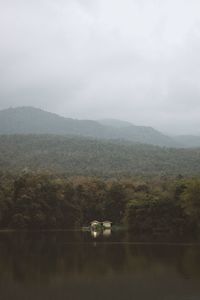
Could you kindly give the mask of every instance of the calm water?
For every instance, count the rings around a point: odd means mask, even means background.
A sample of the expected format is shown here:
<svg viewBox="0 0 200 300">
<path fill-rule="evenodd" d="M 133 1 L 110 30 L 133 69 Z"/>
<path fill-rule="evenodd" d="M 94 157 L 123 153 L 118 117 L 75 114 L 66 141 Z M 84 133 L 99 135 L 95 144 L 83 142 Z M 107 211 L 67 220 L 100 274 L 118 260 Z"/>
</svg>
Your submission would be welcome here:
<svg viewBox="0 0 200 300">
<path fill-rule="evenodd" d="M 134 236 L 129 236 L 125 233 L 116 233 L 108 237 L 103 237 L 92 238 L 90 233 L 72 232 L 50 232 L 46 233 L 0 233 L 0 299 L 5 300 L 18 299 L 22 300 L 53 299 L 80 299 L 84 300 L 95 299 L 151 300 L 200 300 L 200 245 L 191 243 L 180 244 L 138 243 Z"/>
</svg>

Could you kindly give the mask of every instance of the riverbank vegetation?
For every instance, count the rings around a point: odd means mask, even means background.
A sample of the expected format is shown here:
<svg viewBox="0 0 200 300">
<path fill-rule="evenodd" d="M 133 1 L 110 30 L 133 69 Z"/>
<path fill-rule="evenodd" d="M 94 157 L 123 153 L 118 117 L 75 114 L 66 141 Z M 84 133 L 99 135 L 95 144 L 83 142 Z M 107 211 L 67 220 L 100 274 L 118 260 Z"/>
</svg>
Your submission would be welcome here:
<svg viewBox="0 0 200 300">
<path fill-rule="evenodd" d="M 92 177 L 70 177 L 46 173 L 24 172 L 18 175 L 0 174 L 0 229 L 21 229 L 30 230 L 53 229 L 65 229 L 80 228 L 81 226 L 88 225 L 91 220 L 109 220 L 116 224 L 121 224 L 138 233 L 150 233 L 159 234 L 163 232 L 173 233 L 198 232 L 200 228 L 200 178 L 184 178 L 180 176 L 175 178 L 158 177 L 143 179 L 137 177 L 133 177 L 117 179 L 103 179 Z"/>
</svg>

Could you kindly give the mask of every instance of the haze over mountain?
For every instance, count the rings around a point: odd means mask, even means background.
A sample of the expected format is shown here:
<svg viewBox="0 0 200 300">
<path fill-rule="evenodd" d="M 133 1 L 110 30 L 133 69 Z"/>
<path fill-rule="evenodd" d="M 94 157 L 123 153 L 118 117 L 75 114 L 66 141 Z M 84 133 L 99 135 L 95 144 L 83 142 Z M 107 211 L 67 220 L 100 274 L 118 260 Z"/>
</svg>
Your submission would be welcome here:
<svg viewBox="0 0 200 300">
<path fill-rule="evenodd" d="M 99 123 L 103 125 L 110 126 L 116 128 L 126 128 L 130 126 L 133 126 L 133 124 L 129 122 L 116 119 L 102 119 L 97 121 L 99 122 Z"/>
<path fill-rule="evenodd" d="M 173 135 L 186 134 L 200 135 L 200 88 L 198 67 L 200 63 L 200 57 L 199 53 L 200 43 L 199 33 L 200 29 L 200 2 L 196 0 L 189 1 L 173 0 L 164 1 L 152 0 L 83 0 L 65 1 L 61 0 L 19 1 L 0 1 L 1 50 L 0 55 L 0 109 L 4 109 L 10 106 L 34 106 L 69 117 L 80 119 L 98 119 L 113 118 L 121 120 L 126 120 L 136 125 L 147 125 Z"/>
<path fill-rule="evenodd" d="M 200 136 L 194 135 L 179 135 L 175 136 L 171 136 L 176 144 L 176 147 L 193 148 L 200 147 Z M 127 128 L 133 126 L 133 124 L 129 122 L 125 121 L 118 120 L 114 119 L 103 119 L 97 121 L 103 125 L 111 126 L 115 128 Z M 140 131 L 143 127 L 145 129 L 150 127 L 135 126 L 135 128 L 140 128 Z M 140 132 L 141 134 L 141 131 Z"/>
<path fill-rule="evenodd" d="M 46 134 L 69 135 L 77 135 L 102 139 L 121 139 L 133 142 L 157 145 L 161 146 L 174 147 L 180 146 L 177 142 L 171 138 L 150 127 L 140 126 L 136 126 L 130 123 L 116 120 L 114 121 L 107 121 L 77 120 L 69 118 L 65 118 L 55 114 L 44 111 L 43 110 L 31 107 L 20 107 L 16 108 L 11 108 L 0 111 L 0 134 Z"/>
<path fill-rule="evenodd" d="M 178 135 L 180 136 L 175 136 L 174 138 L 177 142 L 178 143 L 181 145 L 182 145 L 186 148 L 196 147 L 194 148 L 200 147 L 200 136 L 192 135 Z"/>
</svg>

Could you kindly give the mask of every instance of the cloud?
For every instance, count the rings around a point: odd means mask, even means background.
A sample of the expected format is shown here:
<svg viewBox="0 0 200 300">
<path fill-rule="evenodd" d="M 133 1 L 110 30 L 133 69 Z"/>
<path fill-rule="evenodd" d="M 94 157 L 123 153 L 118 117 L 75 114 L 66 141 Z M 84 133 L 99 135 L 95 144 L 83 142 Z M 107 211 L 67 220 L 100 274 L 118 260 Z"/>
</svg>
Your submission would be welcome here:
<svg viewBox="0 0 200 300">
<path fill-rule="evenodd" d="M 158 0 L 89 0 L 37 0 L 32 2 L 23 0 L 8 0 L 0 2 L 0 105 L 1 109 L 11 106 L 33 105 L 71 117 L 95 119 L 108 117 L 125 119 L 137 124 L 150 125 L 167 132 L 188 133 L 199 133 L 200 120 L 198 116 L 200 112 L 200 59 L 199 55 L 200 45 L 200 30 L 199 1 L 173 0 L 164 1 Z"/>
</svg>

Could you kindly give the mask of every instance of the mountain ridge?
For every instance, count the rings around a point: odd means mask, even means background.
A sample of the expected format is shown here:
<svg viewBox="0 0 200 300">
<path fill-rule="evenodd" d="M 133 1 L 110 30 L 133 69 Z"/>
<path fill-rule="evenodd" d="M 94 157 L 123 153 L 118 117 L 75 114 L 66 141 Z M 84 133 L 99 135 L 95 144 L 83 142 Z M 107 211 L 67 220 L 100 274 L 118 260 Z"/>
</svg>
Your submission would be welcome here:
<svg viewBox="0 0 200 300">
<path fill-rule="evenodd" d="M 67 135 L 74 135 L 86 137 L 91 137 L 97 139 L 118 140 L 120 139 L 135 143 L 147 144 L 165 147 L 172 147 L 176 148 L 189 147 L 190 145 L 188 141 L 184 143 L 184 139 L 168 136 L 151 127 L 145 126 L 138 126 L 126 121 L 116 120 L 117 119 L 89 120 L 82 120 L 64 117 L 54 113 L 45 111 L 41 109 L 30 106 L 23 106 L 25 107 L 8 108 L 0 111 L 0 134 L 44 134 Z M 197 145 L 194 139 L 192 144 L 190 139 L 191 144 Z"/>
</svg>

